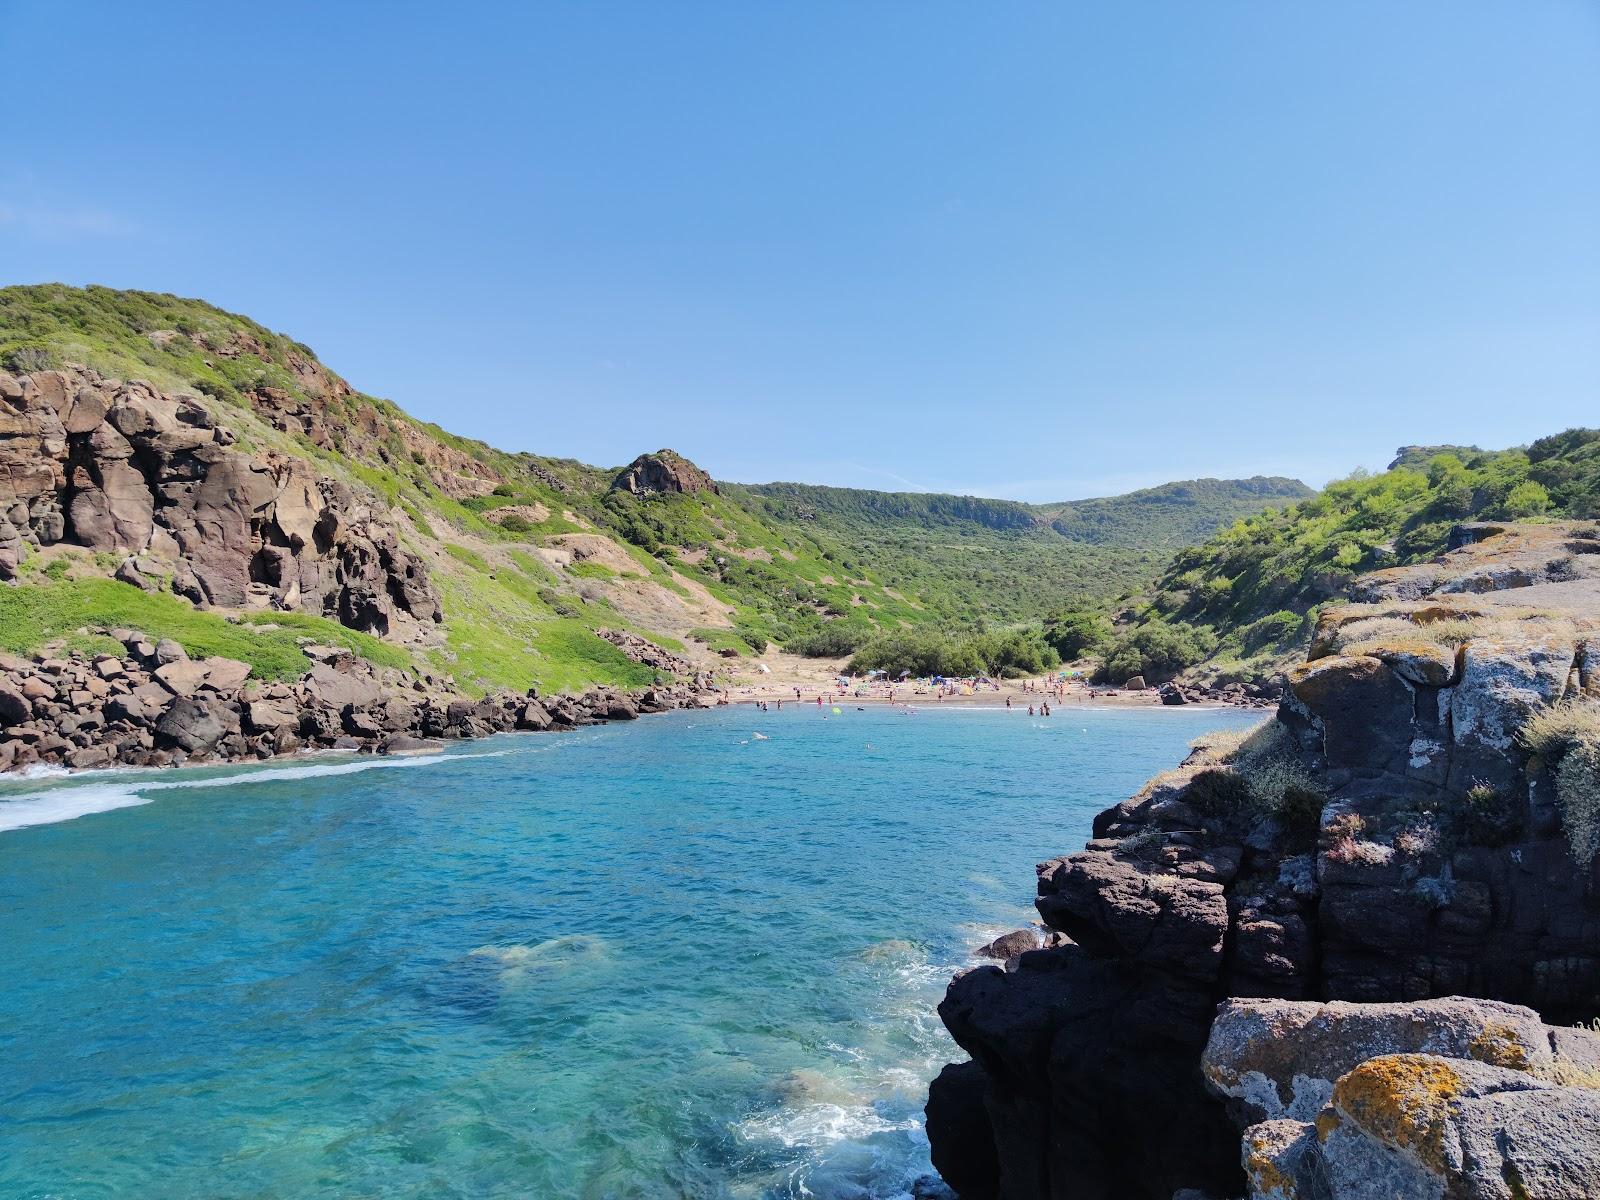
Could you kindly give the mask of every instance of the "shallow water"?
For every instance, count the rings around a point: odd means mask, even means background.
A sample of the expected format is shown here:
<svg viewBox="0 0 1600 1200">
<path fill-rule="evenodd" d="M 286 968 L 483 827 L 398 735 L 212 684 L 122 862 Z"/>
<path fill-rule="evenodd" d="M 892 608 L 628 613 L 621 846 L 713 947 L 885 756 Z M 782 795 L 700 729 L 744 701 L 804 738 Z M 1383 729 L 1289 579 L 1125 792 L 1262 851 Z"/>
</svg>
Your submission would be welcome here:
<svg viewBox="0 0 1600 1200">
<path fill-rule="evenodd" d="M 1200 732 L 1259 719 L 1237 711 L 1060 709 L 1048 720 L 988 709 L 854 710 L 824 718 L 805 708 L 684 713 L 559 736 L 502 737 L 430 757 L 5 782 L 0 794 L 0 1196 L 322 1197 L 894 1197 L 930 1168 L 920 1118 L 926 1082 L 955 1051 L 933 1012 L 948 977 L 985 938 L 1028 921 L 1033 863 L 1081 844 L 1093 814 L 1177 759 Z"/>
</svg>

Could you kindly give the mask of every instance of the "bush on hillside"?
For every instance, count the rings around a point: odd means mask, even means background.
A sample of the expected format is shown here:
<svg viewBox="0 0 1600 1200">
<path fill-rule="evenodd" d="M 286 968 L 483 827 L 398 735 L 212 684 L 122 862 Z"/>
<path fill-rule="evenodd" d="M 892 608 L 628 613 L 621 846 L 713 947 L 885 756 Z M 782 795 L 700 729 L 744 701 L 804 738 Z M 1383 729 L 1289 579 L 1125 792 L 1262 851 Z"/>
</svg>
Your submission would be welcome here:
<svg viewBox="0 0 1600 1200">
<path fill-rule="evenodd" d="M 1170 679 L 1183 669 L 1201 661 L 1216 648 L 1217 637 L 1206 628 L 1150 620 L 1126 632 L 1115 641 L 1097 673 L 1098 678 L 1115 682 L 1142 674 L 1147 680 L 1160 681 Z"/>
<path fill-rule="evenodd" d="M 1046 621 L 1043 638 L 1053 647 L 1063 660 L 1074 661 L 1099 650 L 1111 641 L 1113 633 L 1110 621 L 1101 613 L 1082 610 L 1067 610 Z"/>
<path fill-rule="evenodd" d="M 857 673 L 881 669 L 895 676 L 907 670 L 914 676 L 940 675 L 958 678 L 977 675 L 1012 676 L 1039 674 L 1059 667 L 1060 657 L 1036 628 L 1012 631 L 961 636 L 929 631 L 902 631 L 875 636 L 858 650 L 848 666 Z"/>
<path fill-rule="evenodd" d="M 826 622 L 820 629 L 790 638 L 784 647 L 790 652 L 807 657 L 829 658 L 846 656 L 855 653 L 874 635 L 871 627 L 844 621 Z"/>
</svg>

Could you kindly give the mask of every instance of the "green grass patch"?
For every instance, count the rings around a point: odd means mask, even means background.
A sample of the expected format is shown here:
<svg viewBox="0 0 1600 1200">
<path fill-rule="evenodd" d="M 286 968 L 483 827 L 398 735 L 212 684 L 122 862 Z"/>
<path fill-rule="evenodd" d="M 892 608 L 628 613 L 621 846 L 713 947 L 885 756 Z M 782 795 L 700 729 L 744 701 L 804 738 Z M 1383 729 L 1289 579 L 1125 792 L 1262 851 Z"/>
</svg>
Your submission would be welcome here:
<svg viewBox="0 0 1600 1200">
<path fill-rule="evenodd" d="M 743 656 L 753 655 L 756 651 L 734 630 L 697 627 L 691 631 L 691 638 L 707 646 L 714 651 L 732 650 Z"/>
<path fill-rule="evenodd" d="M 491 570 L 489 563 L 478 553 L 458 544 L 449 544 L 444 547 L 447 554 L 459 561 L 487 575 Z"/>
<path fill-rule="evenodd" d="M 294 679 L 311 665 L 299 645 L 302 637 L 347 647 L 380 665 L 404 668 L 411 664 L 403 651 L 326 619 L 303 614 L 253 614 L 237 625 L 214 613 L 202 612 L 174 595 L 147 593 L 120 581 L 101 579 L 76 579 L 0 590 L 0 649 L 28 655 L 61 638 L 70 647 L 95 652 L 120 652 L 104 634 L 112 628 L 127 627 L 156 638 L 172 637 L 193 657 L 220 655 L 250 663 L 258 679 Z"/>
</svg>

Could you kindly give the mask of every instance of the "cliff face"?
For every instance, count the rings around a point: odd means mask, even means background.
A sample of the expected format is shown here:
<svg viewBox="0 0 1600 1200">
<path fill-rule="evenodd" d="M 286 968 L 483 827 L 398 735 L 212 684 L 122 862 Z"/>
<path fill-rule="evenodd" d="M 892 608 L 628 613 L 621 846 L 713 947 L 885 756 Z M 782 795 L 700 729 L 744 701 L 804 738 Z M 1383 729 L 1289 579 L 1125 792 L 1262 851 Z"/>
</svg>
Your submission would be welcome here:
<svg viewBox="0 0 1600 1200">
<path fill-rule="evenodd" d="M 327 615 L 352 628 L 387 636 L 402 622 L 433 624 L 441 618 L 439 603 L 423 561 L 400 546 L 396 529 L 375 512 L 371 496 L 317 472 L 308 460 L 274 452 L 244 453 L 235 434 L 195 398 L 163 394 L 147 384 L 104 379 L 92 370 L 78 368 L 16 376 L 0 373 L 0 579 L 13 577 L 26 545 L 70 544 L 123 557 L 119 576 L 144 587 L 164 576 L 176 592 L 196 602 L 232 608 L 269 607 Z"/>
<path fill-rule="evenodd" d="M 1235 1196 L 1244 1190 L 1237 1128 L 1199 1066 L 1219 1002 L 1231 996 L 1374 1002 L 1466 995 L 1532 1006 L 1557 1023 L 1600 1013 L 1600 910 L 1592 881 L 1600 805 L 1600 537 L 1592 527 L 1534 526 L 1462 531 L 1459 548 L 1434 563 L 1366 578 L 1360 603 L 1328 609 L 1275 717 L 1240 742 L 1201 745 L 1184 765 L 1098 817 L 1085 850 L 1039 866 L 1037 906 L 1045 924 L 1071 942 L 958 976 L 939 1012 L 973 1063 L 946 1069 L 929 1093 L 929 1132 L 939 1170 L 962 1196 L 1169 1198 L 1182 1187 Z"/>
</svg>

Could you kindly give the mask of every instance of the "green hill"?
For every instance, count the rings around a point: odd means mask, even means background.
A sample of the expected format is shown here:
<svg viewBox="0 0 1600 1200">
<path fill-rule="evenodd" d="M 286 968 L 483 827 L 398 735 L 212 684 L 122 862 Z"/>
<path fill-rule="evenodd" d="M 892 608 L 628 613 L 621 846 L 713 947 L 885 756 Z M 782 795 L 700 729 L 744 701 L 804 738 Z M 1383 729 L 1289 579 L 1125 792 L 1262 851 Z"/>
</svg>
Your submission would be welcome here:
<svg viewBox="0 0 1600 1200">
<path fill-rule="evenodd" d="M 834 538 L 884 575 L 894 588 L 916 594 L 945 617 L 965 623 L 1035 621 L 1062 608 L 1064 600 L 1106 604 L 1153 579 L 1174 549 L 1200 541 L 1240 517 L 1313 494 L 1297 480 L 1257 478 L 1248 480 L 1191 480 L 1120 496 L 1049 505 L 930 493 L 899 493 L 787 483 L 726 487 L 731 496 L 744 496 L 772 525 L 787 529 L 809 529 Z"/>
<path fill-rule="evenodd" d="M 1513 450 L 1486 451 L 1457 447 L 1403 448 L 1391 469 L 1376 475 L 1359 474 L 1334 483 L 1310 499 L 1238 521 L 1205 543 L 1178 551 L 1145 602 L 1123 613 L 1114 642 L 1105 649 L 1108 673 L 1113 679 L 1141 672 L 1161 679 L 1205 660 L 1207 674 L 1222 679 L 1259 679 L 1299 654 L 1319 606 L 1342 597 L 1356 576 L 1376 569 L 1424 561 L 1444 551 L 1451 528 L 1464 521 L 1600 517 L 1600 430 L 1573 429 Z"/>
</svg>

